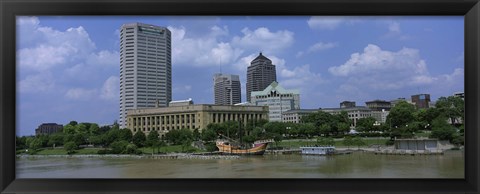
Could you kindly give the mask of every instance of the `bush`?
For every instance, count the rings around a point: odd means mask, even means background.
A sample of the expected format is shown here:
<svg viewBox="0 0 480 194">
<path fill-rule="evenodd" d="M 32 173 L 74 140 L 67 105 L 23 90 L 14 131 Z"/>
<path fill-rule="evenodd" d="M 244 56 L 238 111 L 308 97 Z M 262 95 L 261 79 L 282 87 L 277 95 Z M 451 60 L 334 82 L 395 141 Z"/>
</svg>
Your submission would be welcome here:
<svg viewBox="0 0 480 194">
<path fill-rule="evenodd" d="M 209 152 L 218 151 L 218 148 L 215 143 L 205 143 L 206 150 Z"/>
<path fill-rule="evenodd" d="M 134 144 L 128 144 L 125 149 L 124 153 L 129 154 L 134 154 L 138 153 L 136 151 L 138 150 L 136 145 Z"/>
<path fill-rule="evenodd" d="M 119 141 L 116 141 L 111 144 L 110 143 L 111 153 L 116 154 L 121 154 L 126 152 L 126 149 L 129 144 L 127 141 L 123 140 Z"/>
<path fill-rule="evenodd" d="M 74 153 L 77 148 L 78 150 L 78 145 L 74 142 L 72 141 L 70 141 L 64 144 L 64 148 L 67 152 L 67 154 L 72 154 Z"/>
<path fill-rule="evenodd" d="M 106 154 L 110 154 L 111 153 L 110 150 L 99 150 L 98 149 L 97 154 L 103 155 Z"/>
<path fill-rule="evenodd" d="M 384 143 L 388 146 L 394 145 L 394 141 L 395 140 L 391 139 L 385 142 L 387 143 Z"/>
</svg>

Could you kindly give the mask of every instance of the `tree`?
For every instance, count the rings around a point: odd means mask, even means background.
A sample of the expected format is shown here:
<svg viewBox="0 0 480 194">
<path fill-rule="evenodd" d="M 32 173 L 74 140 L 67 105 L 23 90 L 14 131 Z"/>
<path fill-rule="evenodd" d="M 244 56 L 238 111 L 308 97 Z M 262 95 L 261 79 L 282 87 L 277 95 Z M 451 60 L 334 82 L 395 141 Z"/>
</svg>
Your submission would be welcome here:
<svg viewBox="0 0 480 194">
<path fill-rule="evenodd" d="M 411 132 L 410 132 L 406 129 L 407 125 L 415 120 L 413 113 L 415 112 L 415 106 L 405 101 L 400 101 L 402 102 L 397 103 L 390 111 L 389 115 L 387 117 L 387 121 L 391 127 L 391 132 L 390 130 L 391 138 L 397 137 L 401 137 L 412 136 Z"/>
<path fill-rule="evenodd" d="M 192 141 L 191 139 L 184 139 L 182 142 L 181 146 L 182 148 L 182 152 L 185 152 L 185 149 L 189 147 L 191 145 Z"/>
<path fill-rule="evenodd" d="M 132 139 L 133 143 L 134 144 L 138 147 L 140 147 L 140 148 L 144 146 L 145 146 L 146 140 L 146 135 L 140 130 L 136 132 Z"/>
<path fill-rule="evenodd" d="M 126 148 L 129 144 L 128 142 L 124 140 L 119 140 L 121 141 L 116 141 L 111 144 L 110 143 L 111 152 L 114 154 L 119 154 L 126 153 Z"/>
<path fill-rule="evenodd" d="M 147 137 L 146 144 L 148 146 L 152 147 L 152 152 L 154 152 L 156 146 L 157 147 L 159 143 L 159 135 L 157 131 L 151 131 Z"/>
<path fill-rule="evenodd" d="M 83 134 L 66 134 L 64 137 L 64 143 L 72 141 L 76 143 L 74 144 L 81 145 L 85 144 L 85 138 Z"/>
<path fill-rule="evenodd" d="M 338 133 L 341 133 L 342 135 L 349 132 L 350 128 L 350 124 L 342 122 L 341 123 L 337 123 Z"/>
<path fill-rule="evenodd" d="M 201 135 L 198 129 L 196 127 L 193 131 L 193 140 L 197 141 L 201 139 Z"/>
<path fill-rule="evenodd" d="M 354 137 L 352 140 L 352 144 L 358 147 L 357 148 L 358 150 L 360 146 L 362 146 L 366 145 L 366 143 L 362 138 L 358 137 Z"/>
<path fill-rule="evenodd" d="M 75 152 L 75 150 L 79 149 L 78 148 L 78 145 L 74 142 L 72 141 L 68 141 L 70 142 L 66 142 L 64 146 L 64 148 L 67 152 L 67 154 L 71 154 Z"/>
<path fill-rule="evenodd" d="M 47 145 L 52 147 L 56 146 L 60 146 L 64 144 L 64 134 L 61 132 L 57 133 L 55 133 L 49 136 L 49 139 Z"/>
<path fill-rule="evenodd" d="M 202 141 L 206 142 L 210 142 L 215 140 L 217 137 L 217 135 L 214 129 L 210 128 L 207 125 L 207 128 L 203 129 L 201 135 L 201 137 Z"/>
<path fill-rule="evenodd" d="M 42 141 L 38 138 L 32 138 L 31 141 L 27 141 L 28 143 L 29 149 L 33 150 L 34 152 L 41 148 L 42 146 Z"/>
<path fill-rule="evenodd" d="M 28 147 L 27 142 L 27 137 L 25 136 L 20 137 L 16 136 L 16 148 L 17 150 L 22 149 L 26 149 Z"/>
<path fill-rule="evenodd" d="M 136 145 L 132 143 L 129 143 L 125 148 L 124 153 L 127 154 L 139 154 L 142 152 L 140 151 L 139 151 Z"/>
<path fill-rule="evenodd" d="M 354 145 L 354 142 L 352 137 L 351 136 L 348 136 L 344 137 L 344 139 L 342 143 L 344 143 L 342 144 L 348 147 L 346 148 L 348 148 L 353 145 Z"/>
<path fill-rule="evenodd" d="M 97 135 L 101 134 L 101 131 L 98 125 L 99 124 L 93 123 L 92 123 L 88 129 L 90 135 Z"/>
<path fill-rule="evenodd" d="M 433 120 L 432 127 L 432 132 L 430 136 L 430 137 L 435 138 L 437 138 L 441 140 L 449 140 L 451 143 L 454 138 L 455 138 L 455 134 L 456 132 L 455 128 L 447 123 L 447 118 L 445 117 L 440 116 Z"/>
<path fill-rule="evenodd" d="M 372 117 L 369 117 L 365 118 L 361 118 L 357 120 L 356 129 L 357 131 L 364 132 L 369 132 L 374 130 L 374 125 L 376 121 L 376 119 Z"/>
<path fill-rule="evenodd" d="M 76 122 L 75 125 L 73 125 L 71 124 L 73 121 L 63 127 L 63 133 L 66 134 L 75 134 L 76 132 Z"/>
<path fill-rule="evenodd" d="M 118 138 L 118 140 L 123 140 L 129 142 L 133 141 L 132 140 L 133 135 L 130 129 L 124 128 L 123 129 L 119 129 Z"/>
<path fill-rule="evenodd" d="M 181 129 L 175 129 L 170 131 L 165 135 L 165 139 L 175 145 L 180 145 L 186 140 L 192 140 L 192 133 L 189 129 L 183 128 Z"/>
<path fill-rule="evenodd" d="M 452 125 L 460 124 L 459 119 L 464 120 L 464 102 L 465 101 L 460 98 L 454 96 L 451 96 L 447 97 L 440 97 L 437 101 L 435 105 L 438 110 L 439 110 L 440 114 L 446 117 L 450 120 Z"/>
<path fill-rule="evenodd" d="M 301 123 L 299 127 L 300 133 L 308 137 L 312 137 L 312 136 L 316 135 L 316 128 L 314 124 L 312 123 Z"/>
</svg>

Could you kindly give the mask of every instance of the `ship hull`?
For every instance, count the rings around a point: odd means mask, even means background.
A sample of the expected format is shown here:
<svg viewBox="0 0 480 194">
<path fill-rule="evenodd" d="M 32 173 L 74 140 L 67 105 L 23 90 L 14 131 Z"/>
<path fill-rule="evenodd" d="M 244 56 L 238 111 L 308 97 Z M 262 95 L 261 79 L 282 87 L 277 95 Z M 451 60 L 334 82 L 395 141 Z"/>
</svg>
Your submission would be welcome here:
<svg viewBox="0 0 480 194">
<path fill-rule="evenodd" d="M 218 147 L 220 153 L 227 155 L 262 155 L 264 154 L 267 147 L 267 143 L 259 144 L 258 143 L 255 147 L 248 149 L 241 149 L 233 147 L 230 145 L 226 145 L 218 141 L 216 146 Z"/>
</svg>

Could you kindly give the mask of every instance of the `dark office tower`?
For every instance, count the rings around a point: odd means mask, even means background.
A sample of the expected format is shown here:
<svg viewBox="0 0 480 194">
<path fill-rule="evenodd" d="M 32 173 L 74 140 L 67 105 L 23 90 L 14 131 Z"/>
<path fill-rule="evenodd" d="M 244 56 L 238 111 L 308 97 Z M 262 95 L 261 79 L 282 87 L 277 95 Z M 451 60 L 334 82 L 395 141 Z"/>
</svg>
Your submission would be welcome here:
<svg viewBox="0 0 480 194">
<path fill-rule="evenodd" d="M 430 99 L 430 95 L 428 94 L 419 94 L 415 95 L 412 95 L 411 98 L 412 102 L 416 104 L 414 105 L 418 108 L 417 109 L 429 108 Z"/>
<path fill-rule="evenodd" d="M 218 105 L 233 105 L 239 103 L 241 103 L 241 87 L 240 80 L 238 75 L 233 75 L 223 74 L 217 73 L 219 74 L 215 74 L 213 79 L 214 83 L 214 96 L 215 104 Z"/>
<path fill-rule="evenodd" d="M 247 69 L 247 79 L 246 88 L 247 92 L 246 97 L 248 102 L 252 101 L 251 100 L 251 92 L 258 91 L 263 91 L 267 87 L 274 81 L 277 81 L 276 76 L 276 69 L 275 65 L 273 65 L 271 60 L 264 56 L 260 53 L 251 63 L 251 64 Z"/>
<path fill-rule="evenodd" d="M 122 24 L 120 31 L 120 119 L 119 123 L 122 127 L 126 127 L 127 110 L 159 106 L 167 106 L 172 99 L 172 86 L 171 51 L 171 33 L 168 28 L 139 23 Z"/>
</svg>

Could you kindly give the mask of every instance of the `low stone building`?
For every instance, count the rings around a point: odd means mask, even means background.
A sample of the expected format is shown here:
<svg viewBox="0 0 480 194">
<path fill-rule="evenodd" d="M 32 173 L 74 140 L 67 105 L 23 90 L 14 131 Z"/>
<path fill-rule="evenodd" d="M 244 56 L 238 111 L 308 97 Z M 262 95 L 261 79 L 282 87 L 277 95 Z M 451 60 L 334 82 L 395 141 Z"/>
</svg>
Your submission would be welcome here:
<svg viewBox="0 0 480 194">
<path fill-rule="evenodd" d="M 200 131 L 205 128 L 209 123 L 221 123 L 229 121 L 241 121 L 245 126 L 248 121 L 255 120 L 268 119 L 268 107 L 264 106 L 235 106 L 231 105 L 193 104 L 188 104 L 186 105 L 182 105 L 167 107 L 150 108 L 129 110 L 127 114 L 127 126 L 134 134 L 138 131 L 143 131 L 147 136 L 149 132 L 156 130 L 162 136 L 170 130 L 186 128 L 192 130 L 197 129 Z"/>
<path fill-rule="evenodd" d="M 38 135 L 49 135 L 54 133 L 61 132 L 63 129 L 63 125 L 62 125 L 55 123 L 43 123 L 35 130 L 35 134 Z"/>
</svg>

